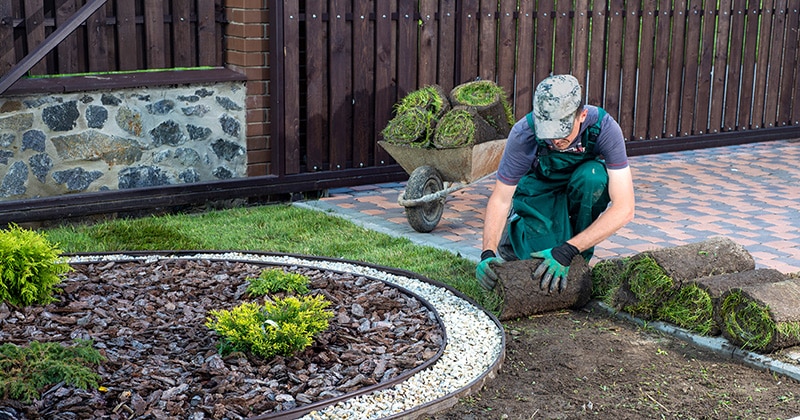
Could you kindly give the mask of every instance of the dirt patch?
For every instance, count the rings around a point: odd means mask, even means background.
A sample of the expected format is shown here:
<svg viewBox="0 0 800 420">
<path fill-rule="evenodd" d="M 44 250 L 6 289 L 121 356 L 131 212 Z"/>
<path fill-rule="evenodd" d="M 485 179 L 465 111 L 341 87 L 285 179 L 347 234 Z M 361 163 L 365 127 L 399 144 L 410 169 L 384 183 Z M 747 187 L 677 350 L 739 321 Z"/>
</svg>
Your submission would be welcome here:
<svg viewBox="0 0 800 420">
<path fill-rule="evenodd" d="M 584 310 L 554 312 L 504 323 L 507 335 L 506 358 L 499 374 L 477 393 L 462 399 L 453 407 L 427 418 L 431 420 L 510 419 L 572 419 L 595 418 L 622 420 L 670 418 L 675 419 L 789 418 L 800 415 L 800 383 L 732 361 L 727 361 L 713 353 L 699 350 L 681 341 L 612 317 L 605 312 Z"/>
</svg>

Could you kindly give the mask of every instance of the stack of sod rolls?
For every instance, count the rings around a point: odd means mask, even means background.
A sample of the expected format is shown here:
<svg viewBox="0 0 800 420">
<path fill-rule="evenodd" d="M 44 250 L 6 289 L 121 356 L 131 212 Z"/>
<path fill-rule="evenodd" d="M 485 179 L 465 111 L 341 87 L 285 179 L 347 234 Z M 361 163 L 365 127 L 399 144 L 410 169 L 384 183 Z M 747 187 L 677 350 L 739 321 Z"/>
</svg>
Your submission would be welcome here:
<svg viewBox="0 0 800 420">
<path fill-rule="evenodd" d="M 395 117 L 391 119 L 381 134 L 388 143 L 423 148 L 447 149 L 465 147 L 497 139 L 506 138 L 513 122 L 513 115 L 505 92 L 500 86 L 488 81 L 478 81 L 462 84 L 453 89 L 448 96 L 439 85 L 431 85 L 410 93 L 395 106 Z"/>
<path fill-rule="evenodd" d="M 410 93 L 395 105 L 395 117 L 391 119 L 381 133 L 385 140 L 390 143 L 423 148 L 429 148 L 437 121 L 452 108 L 444 90 L 439 85 L 429 85 Z"/>
<path fill-rule="evenodd" d="M 507 137 L 511 127 L 514 122 L 510 104 L 503 89 L 491 81 L 480 80 L 461 84 L 450 91 L 450 98 L 453 108 L 438 124 L 433 140 L 434 146 L 438 148 L 449 148 L 466 146 L 496 139 Z"/>
<path fill-rule="evenodd" d="M 745 349 L 767 352 L 800 344 L 800 279 L 794 279 L 774 269 L 756 268 L 752 257 L 743 247 L 724 237 L 716 237 L 702 242 L 640 253 L 630 257 L 600 261 L 592 267 L 592 298 L 599 299 L 616 309 L 644 319 L 668 322 L 704 335 L 723 335 L 734 344 Z"/>
</svg>

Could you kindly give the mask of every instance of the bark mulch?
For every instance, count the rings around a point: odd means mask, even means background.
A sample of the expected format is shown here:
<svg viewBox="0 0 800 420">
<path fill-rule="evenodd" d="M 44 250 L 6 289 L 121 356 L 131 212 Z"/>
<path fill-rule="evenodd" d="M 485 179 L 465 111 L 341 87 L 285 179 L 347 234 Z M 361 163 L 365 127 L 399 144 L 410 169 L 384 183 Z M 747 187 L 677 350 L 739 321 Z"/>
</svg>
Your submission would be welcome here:
<svg viewBox="0 0 800 420">
<path fill-rule="evenodd" d="M 313 346 L 294 356 L 266 360 L 238 352 L 223 358 L 217 352 L 218 335 L 204 325 L 211 310 L 229 309 L 251 298 L 245 292 L 248 278 L 255 278 L 268 266 L 239 262 L 177 259 L 151 262 L 111 262 L 74 265 L 75 270 L 66 277 L 56 303 L 19 309 L 0 302 L 0 341 L 23 346 L 32 341 L 57 341 L 71 346 L 74 339 L 91 339 L 107 359 L 98 366 L 101 390 L 86 391 L 59 384 L 41 390 L 41 398 L 26 404 L 0 397 L 0 418 L 4 412 L 12 418 L 107 419 L 149 418 L 224 418 L 235 419 L 296 409 L 384 384 L 423 365 L 437 355 L 444 343 L 444 334 L 434 314 L 416 298 L 377 280 L 351 274 L 304 267 L 282 267 L 310 277 L 312 293 L 324 294 L 334 314 L 328 330 L 318 335 Z"/>
</svg>

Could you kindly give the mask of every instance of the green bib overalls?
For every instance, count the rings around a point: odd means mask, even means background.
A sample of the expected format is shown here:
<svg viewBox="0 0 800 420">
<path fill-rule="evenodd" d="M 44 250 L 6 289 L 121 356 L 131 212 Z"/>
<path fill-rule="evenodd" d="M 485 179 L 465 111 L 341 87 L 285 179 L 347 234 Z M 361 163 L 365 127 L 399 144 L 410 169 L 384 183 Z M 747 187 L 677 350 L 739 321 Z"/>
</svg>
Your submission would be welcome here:
<svg viewBox="0 0 800 420">
<path fill-rule="evenodd" d="M 529 259 L 531 252 L 539 251 L 560 245 L 588 227 L 607 207 L 610 201 L 608 190 L 608 174 L 604 163 L 594 151 L 602 120 L 606 112 L 598 107 L 599 113 L 597 122 L 585 130 L 581 137 L 582 152 L 562 152 L 550 150 L 544 141 L 536 138 L 538 163 L 518 182 L 513 198 L 513 209 L 515 214 L 510 220 L 507 233 L 514 252 L 519 259 Z M 594 247 L 581 253 L 587 261 L 592 257 Z M 530 127 L 535 132 L 532 115 L 528 113 L 527 120 Z"/>
</svg>

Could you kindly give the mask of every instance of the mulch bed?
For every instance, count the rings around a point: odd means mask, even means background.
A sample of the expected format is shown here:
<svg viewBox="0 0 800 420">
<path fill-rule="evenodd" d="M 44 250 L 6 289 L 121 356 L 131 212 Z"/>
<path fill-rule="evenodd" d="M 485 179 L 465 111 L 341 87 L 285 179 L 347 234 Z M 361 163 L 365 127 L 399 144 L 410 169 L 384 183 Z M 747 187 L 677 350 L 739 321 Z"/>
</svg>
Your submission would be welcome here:
<svg viewBox="0 0 800 420">
<path fill-rule="evenodd" d="M 176 259 L 165 259 L 148 262 L 110 262 L 77 264 L 62 284 L 58 303 L 19 309 L 0 302 L 0 341 L 23 345 L 33 341 L 57 341 L 71 346 L 74 339 L 91 339 L 107 359 L 97 367 L 103 390 L 86 391 L 58 384 L 42 391 L 41 398 L 29 404 L 0 398 L 0 418 L 4 410 L 16 418 L 105 419 L 148 418 L 243 418 L 263 414 L 280 413 L 332 399 L 392 380 L 420 366 L 435 357 L 444 344 L 444 333 L 432 312 L 416 298 L 382 282 L 357 275 L 304 267 L 283 267 L 311 278 L 311 293 L 323 294 L 332 303 L 329 309 L 335 313 L 328 330 L 318 335 L 313 346 L 292 357 L 278 357 L 268 360 L 237 352 L 223 359 L 217 352 L 218 335 L 204 325 L 211 310 L 229 309 L 249 299 L 245 292 L 248 278 L 257 277 L 267 266 L 241 262 Z"/>
</svg>

